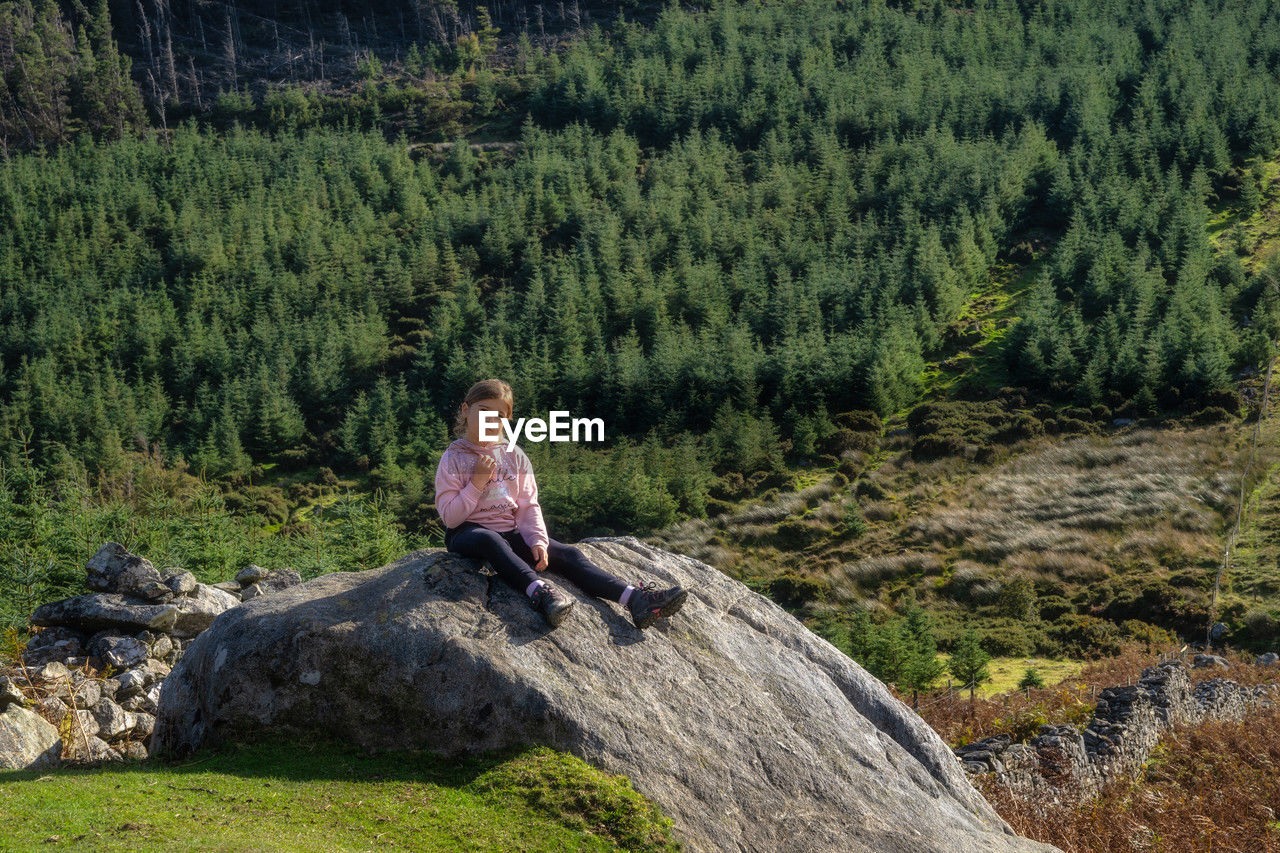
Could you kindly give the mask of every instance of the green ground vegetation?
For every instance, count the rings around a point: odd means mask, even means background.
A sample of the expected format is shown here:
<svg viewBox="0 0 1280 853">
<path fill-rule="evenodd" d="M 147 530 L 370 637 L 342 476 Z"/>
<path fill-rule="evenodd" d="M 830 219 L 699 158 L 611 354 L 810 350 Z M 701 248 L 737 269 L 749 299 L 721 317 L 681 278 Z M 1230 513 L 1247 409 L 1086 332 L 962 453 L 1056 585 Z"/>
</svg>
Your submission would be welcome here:
<svg viewBox="0 0 1280 853">
<path fill-rule="evenodd" d="M 179 763 L 143 762 L 46 773 L 15 771 L 0 773 L 0 808 L 6 816 L 2 849 L 220 851 L 360 851 L 378 849 L 433 851 L 667 851 L 680 849 L 671 837 L 671 822 L 622 777 L 605 774 L 568 755 L 538 747 L 470 759 L 448 760 L 422 753 L 367 754 L 332 745 L 240 746 L 199 754 Z"/>
</svg>

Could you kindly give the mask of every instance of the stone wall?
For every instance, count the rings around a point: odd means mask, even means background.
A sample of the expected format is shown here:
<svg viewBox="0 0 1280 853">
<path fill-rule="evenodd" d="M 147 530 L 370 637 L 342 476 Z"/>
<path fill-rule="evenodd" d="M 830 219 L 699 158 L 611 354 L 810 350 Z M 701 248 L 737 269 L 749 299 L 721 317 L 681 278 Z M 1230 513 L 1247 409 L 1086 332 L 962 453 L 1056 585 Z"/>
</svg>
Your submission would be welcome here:
<svg viewBox="0 0 1280 853">
<path fill-rule="evenodd" d="M 1017 793 L 1051 802 L 1095 796 L 1106 782 L 1135 773 L 1150 755 L 1164 732 L 1173 725 L 1195 724 L 1212 719 L 1237 720 L 1272 701 L 1277 685 L 1245 686 L 1219 676 L 1193 685 L 1187 665 L 1178 659 L 1146 668 L 1136 685 L 1110 687 L 1101 692 L 1094 716 L 1082 732 L 1071 725 L 1043 725 L 1039 735 L 1025 744 L 1015 744 L 1007 734 L 984 738 L 955 750 L 966 770 L 973 774 L 990 774 Z"/>
</svg>

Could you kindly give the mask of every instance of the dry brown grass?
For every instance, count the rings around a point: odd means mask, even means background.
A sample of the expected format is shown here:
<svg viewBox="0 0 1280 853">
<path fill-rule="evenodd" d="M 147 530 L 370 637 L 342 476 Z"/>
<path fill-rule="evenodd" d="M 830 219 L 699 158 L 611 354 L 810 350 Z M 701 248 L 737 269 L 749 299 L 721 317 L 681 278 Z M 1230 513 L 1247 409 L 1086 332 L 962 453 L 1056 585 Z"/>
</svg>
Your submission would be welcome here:
<svg viewBox="0 0 1280 853">
<path fill-rule="evenodd" d="M 1280 708 L 1271 708 L 1238 722 L 1212 721 L 1193 727 L 1176 728 L 1165 735 L 1139 780 L 1112 783 L 1098 798 L 1080 806 L 1061 806 L 1024 800 L 991 779 L 979 779 L 978 788 L 1019 834 L 1058 846 L 1069 853 L 1145 853 L 1158 850 L 1164 853 L 1257 853 L 1280 850 L 1280 823 L 1275 812 L 1280 806 Z"/>
<path fill-rule="evenodd" d="M 1180 648 L 1153 649 L 1141 644 L 1127 644 L 1119 655 L 1087 663 L 1078 675 L 1057 685 L 976 699 L 971 706 L 967 693 L 938 693 L 921 699 L 919 714 L 953 748 L 989 735 L 1008 734 L 1019 740 L 1034 736 L 1042 724 L 1086 724 L 1092 717 L 1099 693 L 1106 687 L 1135 684 L 1143 671 L 1165 657 L 1179 656 Z M 1226 671 L 1216 668 L 1190 669 L 1192 683 L 1223 676 L 1246 686 L 1280 681 L 1280 669 L 1253 666 L 1253 654 L 1239 652 L 1217 652 L 1229 661 L 1231 668 Z M 1182 656 L 1190 665 L 1190 652 Z"/>
<path fill-rule="evenodd" d="M 1215 427 L 1195 430 L 1140 430 L 1112 437 L 1076 437 L 1020 455 L 971 481 L 957 499 L 958 507 L 941 509 L 931 521 L 936 526 L 974 531 L 967 545 L 978 558 L 997 561 L 1017 552 L 1054 550 L 1089 554 L 1108 551 L 1116 532 L 1139 528 L 1150 535 L 1164 526 L 1194 530 L 1221 523 L 1220 513 L 1232 504 L 1238 485 L 1228 463 L 1233 453 L 1225 434 Z M 1174 536 L 1175 543 L 1202 546 L 1207 543 Z"/>
</svg>

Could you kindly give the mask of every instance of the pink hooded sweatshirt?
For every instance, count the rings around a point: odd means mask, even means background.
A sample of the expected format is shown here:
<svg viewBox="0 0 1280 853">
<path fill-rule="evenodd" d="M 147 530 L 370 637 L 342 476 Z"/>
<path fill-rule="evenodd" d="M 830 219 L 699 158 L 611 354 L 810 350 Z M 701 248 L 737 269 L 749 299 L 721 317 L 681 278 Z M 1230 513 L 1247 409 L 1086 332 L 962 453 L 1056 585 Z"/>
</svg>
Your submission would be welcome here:
<svg viewBox="0 0 1280 853">
<path fill-rule="evenodd" d="M 447 528 L 455 528 L 467 520 L 499 532 L 506 532 L 517 529 L 529 547 L 548 544 L 549 538 L 538 499 L 538 490 L 529 458 L 517 444 L 511 452 L 506 452 L 505 443 L 488 448 L 461 437 L 451 443 L 440 459 L 435 477 L 435 506 Z M 479 454 L 494 456 L 498 463 L 488 484 L 480 490 L 470 480 Z"/>
</svg>

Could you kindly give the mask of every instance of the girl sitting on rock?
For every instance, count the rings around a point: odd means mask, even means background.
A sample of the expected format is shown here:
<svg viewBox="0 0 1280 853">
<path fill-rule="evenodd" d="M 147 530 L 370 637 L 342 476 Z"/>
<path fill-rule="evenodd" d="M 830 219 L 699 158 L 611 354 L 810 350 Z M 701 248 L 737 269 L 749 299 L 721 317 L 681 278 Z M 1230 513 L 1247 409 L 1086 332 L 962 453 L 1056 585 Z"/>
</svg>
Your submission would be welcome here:
<svg viewBox="0 0 1280 853">
<path fill-rule="evenodd" d="M 673 615 L 684 603 L 688 592 L 680 586 L 659 590 L 653 582 L 633 586 L 595 566 L 578 548 L 549 538 L 538 500 L 538 491 L 529 458 L 519 446 L 506 453 L 505 436 L 492 442 L 480 442 L 480 412 L 496 411 L 504 421 L 512 418 L 513 394 L 509 384 L 496 378 L 477 382 L 468 391 L 456 417 L 453 431 L 457 437 L 440 458 L 435 478 L 435 505 L 446 527 L 445 546 L 451 553 L 487 561 L 510 586 L 524 593 L 551 626 L 560 625 L 575 602 L 537 574 L 549 568 L 567 578 L 589 595 L 614 601 L 628 608 L 637 628 L 648 628 L 658 618 Z"/>
</svg>

